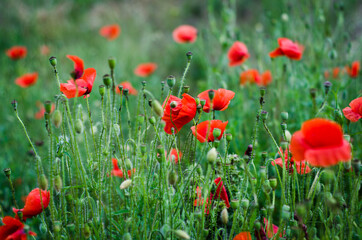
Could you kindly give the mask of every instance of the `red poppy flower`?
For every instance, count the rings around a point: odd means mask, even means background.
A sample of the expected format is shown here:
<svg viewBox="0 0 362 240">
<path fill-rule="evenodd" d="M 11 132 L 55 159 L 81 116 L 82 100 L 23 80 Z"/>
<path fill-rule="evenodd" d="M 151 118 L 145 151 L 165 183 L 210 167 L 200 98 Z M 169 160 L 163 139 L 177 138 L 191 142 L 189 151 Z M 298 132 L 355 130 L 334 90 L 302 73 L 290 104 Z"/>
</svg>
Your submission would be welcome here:
<svg viewBox="0 0 362 240">
<path fill-rule="evenodd" d="M 333 68 L 332 73 L 332 77 L 335 79 L 339 78 L 339 75 L 344 72 L 338 67 L 334 67 L 336 68 Z M 324 76 L 327 80 L 330 76 L 330 71 L 328 70 L 327 69 L 324 73 Z"/>
<path fill-rule="evenodd" d="M 198 185 L 196 189 L 197 198 L 194 200 L 194 204 L 192 204 L 196 207 L 199 206 L 203 206 L 204 202 L 204 199 L 202 197 L 202 187 L 201 189 Z M 207 214 L 209 214 L 209 209 L 210 211 L 209 207 L 210 207 L 209 203 L 211 203 L 211 199 L 210 197 L 206 199 L 205 207 L 204 212 Z"/>
<path fill-rule="evenodd" d="M 272 224 L 272 228 L 268 229 L 268 221 L 265 217 L 264 219 L 265 228 L 265 232 L 267 232 L 267 234 L 268 238 L 272 238 L 275 234 L 277 234 L 279 228 L 276 225 Z M 282 235 L 284 234 L 280 233 L 280 237 L 284 236 Z"/>
<path fill-rule="evenodd" d="M 261 86 L 265 86 L 269 85 L 272 81 L 272 76 L 270 71 L 268 70 L 266 71 L 262 74 L 261 74 L 259 82 L 256 82 L 257 85 Z"/>
<path fill-rule="evenodd" d="M 151 75 L 157 68 L 158 67 L 156 63 L 155 63 L 149 62 L 151 63 L 147 63 L 139 64 L 134 70 L 135 75 L 142 77 L 146 77 Z"/>
<path fill-rule="evenodd" d="M 226 127 L 228 123 L 228 121 L 224 122 L 224 123 L 220 120 L 209 120 L 202 122 L 197 125 L 196 124 L 197 133 L 197 137 L 195 131 L 195 126 L 191 127 L 192 132 L 194 136 L 196 136 L 199 141 L 199 142 L 204 143 L 205 141 L 212 142 L 215 140 L 213 135 L 213 131 L 216 127 L 217 128 L 221 130 L 221 133 L 219 137 L 218 136 L 219 141 L 221 139 Z"/>
<path fill-rule="evenodd" d="M 175 42 L 180 43 L 192 43 L 196 41 L 197 37 L 197 30 L 195 27 L 188 25 L 182 25 L 174 29 L 174 30 L 172 35 Z"/>
<path fill-rule="evenodd" d="M 39 214 L 43 211 L 41 201 L 42 199 L 43 206 L 45 210 L 48 207 L 50 199 L 50 192 L 48 191 L 41 190 L 42 198 L 41 200 L 40 197 L 40 190 L 41 189 L 37 188 L 31 191 L 28 195 L 26 199 L 25 205 L 23 209 L 17 209 L 13 208 L 14 214 L 15 212 L 17 219 L 18 217 L 17 213 L 20 211 L 23 213 L 23 219 L 26 220 L 27 218 L 31 218 Z"/>
<path fill-rule="evenodd" d="M 128 177 L 131 178 L 132 176 L 136 171 L 136 169 L 134 168 L 131 170 L 127 170 Z"/>
<path fill-rule="evenodd" d="M 354 78 L 358 77 L 360 69 L 360 63 L 359 61 L 355 61 L 353 62 L 351 67 L 347 66 L 345 68 L 347 72 L 350 76 L 350 77 Z"/>
<path fill-rule="evenodd" d="M 228 52 L 229 66 L 231 66 L 231 67 L 240 65 L 246 60 L 250 57 L 249 56 L 248 50 L 245 44 L 239 41 L 236 41 L 231 47 Z"/>
<path fill-rule="evenodd" d="M 10 58 L 14 60 L 16 60 L 21 59 L 26 57 L 27 53 L 27 48 L 24 46 L 14 46 L 12 47 L 6 51 L 6 55 Z"/>
<path fill-rule="evenodd" d="M 28 232 L 24 230 L 24 225 L 22 222 L 15 218 L 9 217 L 11 216 L 7 216 L 2 219 L 2 221 L 4 225 L 0 227 L 0 239 L 3 240 L 27 240 L 27 235 L 36 236 L 36 233 L 35 233 L 31 231 Z"/>
<path fill-rule="evenodd" d="M 269 55 L 272 59 L 273 58 L 281 56 L 285 56 L 291 59 L 295 60 L 299 60 L 302 58 L 303 50 L 304 50 L 303 46 L 302 46 L 297 43 L 295 43 L 289 39 L 285 38 L 278 38 L 278 41 L 279 47 L 277 48 L 273 51 L 269 53 Z"/>
<path fill-rule="evenodd" d="M 129 94 L 132 95 L 137 95 L 138 93 L 138 91 L 134 88 L 133 87 L 131 83 L 127 81 L 123 82 L 122 82 L 118 85 L 117 85 L 116 89 L 116 93 L 119 94 L 120 94 L 120 90 L 119 90 L 118 86 L 123 86 L 123 89 L 127 89 L 129 90 Z"/>
<path fill-rule="evenodd" d="M 167 98 L 164 102 L 162 106 L 164 109 L 164 111 L 162 119 L 166 124 L 164 128 L 164 131 L 169 134 L 173 134 L 171 130 L 173 128 L 175 133 L 178 133 L 184 125 L 191 121 L 195 117 L 196 113 L 196 103 L 195 99 L 188 94 L 184 93 L 182 99 L 179 98 L 172 95 L 169 97 L 167 103 L 166 102 Z M 177 106 L 171 109 L 170 104 L 172 102 L 176 102 Z"/>
<path fill-rule="evenodd" d="M 84 70 L 84 63 L 82 59 L 77 56 L 73 55 L 67 55 L 67 59 L 68 58 L 74 62 L 74 71 L 72 72 L 75 80 L 82 77 Z"/>
<path fill-rule="evenodd" d="M 223 200 L 227 208 L 231 207 L 230 206 L 228 197 L 225 186 L 223 185 L 223 181 L 221 181 L 221 177 L 219 177 L 215 179 L 214 182 L 215 183 L 217 187 L 216 192 L 214 195 L 211 192 L 210 197 L 212 199 L 219 199 Z"/>
<path fill-rule="evenodd" d="M 38 104 L 37 102 L 38 108 L 39 106 L 39 110 L 36 114 L 35 112 L 35 118 L 38 119 L 42 119 L 44 116 L 45 112 L 45 108 L 43 104 L 39 102 Z M 56 105 L 52 104 L 51 113 L 55 110 L 55 106 Z"/>
<path fill-rule="evenodd" d="M 32 73 L 28 73 L 23 75 L 15 80 L 15 84 L 23 88 L 25 88 L 29 87 L 33 85 L 37 82 L 38 77 L 38 73 L 36 72 Z"/>
<path fill-rule="evenodd" d="M 362 97 L 360 97 L 351 101 L 349 105 L 351 107 L 347 107 L 343 109 L 344 116 L 352 122 L 356 122 L 360 119 L 362 118 Z"/>
<path fill-rule="evenodd" d="M 40 51 L 41 55 L 48 55 L 50 52 L 50 50 L 48 46 L 47 45 L 43 45 L 40 47 Z"/>
<path fill-rule="evenodd" d="M 213 90 L 215 94 L 214 96 L 213 103 L 213 110 L 223 111 L 228 108 L 231 99 L 233 99 L 235 95 L 236 94 L 232 91 L 221 88 L 217 90 Z M 210 104 L 209 91 L 211 90 L 206 90 L 198 95 L 199 99 L 202 100 L 202 99 L 207 101 L 206 102 L 203 108 L 203 111 L 208 112 L 210 111 Z"/>
<path fill-rule="evenodd" d="M 120 35 L 121 29 L 119 25 L 117 24 L 112 24 L 114 25 L 110 25 L 104 26 L 102 27 L 99 32 L 101 36 L 102 36 L 109 40 L 109 41 L 114 40 Z"/>
<path fill-rule="evenodd" d="M 172 148 L 170 154 L 168 158 L 169 161 L 174 161 L 176 165 L 178 162 L 181 158 L 183 154 L 179 151 L 178 151 L 174 148 Z M 165 150 L 165 154 L 167 157 L 167 153 Z"/>
<path fill-rule="evenodd" d="M 233 240 L 252 240 L 250 232 L 242 232 L 240 233 L 233 238 Z"/>
<path fill-rule="evenodd" d="M 241 85 L 245 85 L 247 83 L 253 84 L 254 83 L 260 82 L 260 76 L 258 70 L 254 69 L 250 69 L 245 71 L 240 74 L 240 83 Z"/>
<path fill-rule="evenodd" d="M 123 178 L 124 174 L 123 176 L 123 172 L 118 166 L 118 162 L 116 158 L 112 158 L 113 170 L 112 168 L 111 175 L 113 176 L 120 177 L 118 178 Z"/>
<path fill-rule="evenodd" d="M 307 121 L 303 123 L 301 130 L 294 133 L 291 140 L 290 147 L 293 157 L 295 161 L 301 161 L 306 160 L 313 166 L 318 166 L 325 167 L 337 164 L 340 161 L 349 161 L 351 158 L 351 148 L 349 143 L 343 138 L 343 134 L 341 126 L 334 122 L 326 119 L 316 118 Z"/>
<path fill-rule="evenodd" d="M 294 163 L 295 163 L 295 167 L 298 174 L 306 174 L 310 172 L 311 170 L 309 166 L 307 164 L 305 160 L 299 162 L 295 162 L 294 160 L 292 156 L 289 161 L 289 166 L 287 165 L 288 163 L 288 149 L 286 149 L 284 153 L 284 156 L 285 160 L 283 161 L 281 157 L 276 159 L 275 160 L 271 162 L 273 166 L 278 165 L 279 165 L 282 169 L 284 164 L 285 165 L 288 172 L 291 174 L 293 173 L 293 169 Z M 282 151 L 281 147 L 280 150 L 281 151 Z"/>
<path fill-rule="evenodd" d="M 69 80 L 68 83 L 64 83 L 60 84 L 60 91 L 64 93 L 65 94 L 67 98 L 71 98 L 83 96 L 83 94 L 85 99 L 90 92 L 91 94 L 93 84 L 96 77 L 96 70 L 93 68 L 88 68 L 87 70 L 86 68 L 82 77 L 74 81 L 75 80 Z"/>
</svg>

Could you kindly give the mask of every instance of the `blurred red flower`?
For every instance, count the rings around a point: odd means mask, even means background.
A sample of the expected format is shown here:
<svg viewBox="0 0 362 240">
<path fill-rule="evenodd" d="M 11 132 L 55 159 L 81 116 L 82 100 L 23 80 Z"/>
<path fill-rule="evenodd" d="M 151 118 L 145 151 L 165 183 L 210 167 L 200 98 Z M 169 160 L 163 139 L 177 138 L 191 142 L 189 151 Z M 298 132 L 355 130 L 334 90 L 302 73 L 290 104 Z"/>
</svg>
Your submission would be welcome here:
<svg viewBox="0 0 362 240">
<path fill-rule="evenodd" d="M 112 25 L 108 25 L 104 26 L 100 29 L 99 34 L 109 40 L 109 41 L 114 40 L 120 35 L 121 29 L 119 25 L 118 24 L 114 24 Z"/>
<path fill-rule="evenodd" d="M 113 176 L 120 177 L 118 178 L 123 178 L 123 172 L 118 166 L 118 160 L 116 158 L 112 158 L 113 170 L 112 168 L 111 175 Z"/>
<path fill-rule="evenodd" d="M 182 25 L 174 29 L 174 30 L 172 35 L 175 42 L 180 43 L 192 43 L 196 41 L 197 37 L 197 30 L 195 27 L 188 25 Z"/>
<path fill-rule="evenodd" d="M 174 128 L 174 133 L 178 133 L 184 125 L 191 121 L 195 117 L 196 113 L 196 103 L 195 99 L 188 94 L 184 93 L 182 99 L 172 95 L 169 98 L 165 100 L 162 106 L 164 109 L 164 111 L 162 119 L 166 124 L 164 128 L 164 131 L 169 134 L 173 134 L 172 133 L 171 129 Z M 170 104 L 172 102 L 176 102 L 177 106 L 171 109 Z"/>
<path fill-rule="evenodd" d="M 16 60 L 21 59 L 26 57 L 27 53 L 27 48 L 24 46 L 14 46 L 12 47 L 6 51 L 6 55 L 13 60 Z"/>
<path fill-rule="evenodd" d="M 252 240 L 250 232 L 242 232 L 238 234 L 232 239 L 235 240 Z"/>
<path fill-rule="evenodd" d="M 354 78 L 358 77 L 360 69 L 360 63 L 359 61 L 355 61 L 353 62 L 351 67 L 347 66 L 345 68 L 347 72 L 350 76 L 350 77 Z"/>
<path fill-rule="evenodd" d="M 82 77 L 74 81 L 75 80 L 69 80 L 68 83 L 64 83 L 60 84 L 60 91 L 64 93 L 65 94 L 67 98 L 71 98 L 83 96 L 83 94 L 85 99 L 89 93 L 91 93 L 94 81 L 96 77 L 96 70 L 93 68 L 87 68 L 87 70 L 86 68 Z"/>
<path fill-rule="evenodd" d="M 41 55 L 48 55 L 50 52 L 50 50 L 48 46 L 47 45 L 43 45 L 40 47 L 40 51 Z"/>
<path fill-rule="evenodd" d="M 303 50 L 304 52 L 304 48 L 303 46 L 298 44 L 299 43 L 294 43 L 294 42 L 287 38 L 278 38 L 278 41 L 279 47 L 277 48 L 273 51 L 269 53 L 269 55 L 272 59 L 273 58 L 281 56 L 285 56 L 291 59 L 295 60 L 299 60 L 302 58 Z"/>
<path fill-rule="evenodd" d="M 33 85 L 37 82 L 38 77 L 38 73 L 36 72 L 32 73 L 28 73 L 23 75 L 15 80 L 15 84 L 23 88 L 25 88 L 29 87 Z"/>
<path fill-rule="evenodd" d="M 279 165 L 282 169 L 284 164 L 286 166 L 286 170 L 291 174 L 293 173 L 293 168 L 295 162 L 295 167 L 298 174 L 306 174 L 310 172 L 311 170 L 309 166 L 307 164 L 305 160 L 297 162 L 294 161 L 293 157 L 290 158 L 289 163 L 289 167 L 288 164 L 288 149 L 286 149 L 283 154 L 284 154 L 284 162 L 281 157 L 274 160 L 270 163 L 274 166 L 277 165 Z M 282 151 L 281 147 L 280 150 L 281 151 Z"/>
<path fill-rule="evenodd" d="M 172 148 L 170 154 L 168 158 L 169 161 L 174 161 L 176 165 L 178 162 L 181 158 L 183 154 L 179 151 L 176 150 L 178 149 Z M 166 157 L 167 156 L 167 152 L 165 152 Z"/>
<path fill-rule="evenodd" d="M 35 118 L 38 119 L 42 119 L 44 116 L 45 112 L 45 108 L 43 104 L 39 102 L 38 101 L 37 105 L 39 109 L 40 110 L 36 113 L 35 114 Z M 55 104 L 52 104 L 51 113 L 55 110 Z"/>
<path fill-rule="evenodd" d="M 340 73 L 342 73 L 342 72 L 339 67 L 335 67 L 334 69 L 333 67 L 332 73 L 332 77 L 335 79 L 339 78 Z M 327 80 L 330 76 L 330 71 L 328 70 L 327 69 L 324 73 L 324 76 Z"/>
<path fill-rule="evenodd" d="M 24 229 L 24 225 L 22 222 L 15 218 L 9 217 L 11 216 L 7 216 L 2 219 L 2 221 L 4 225 L 0 227 L 0 239 L 3 240 L 27 240 L 27 235 L 36 236 L 36 233 L 35 233 L 31 231 L 27 231 Z"/>
<path fill-rule="evenodd" d="M 196 136 L 200 143 L 204 143 L 205 141 L 212 142 L 215 140 L 213 135 L 213 131 L 216 127 L 217 128 L 221 130 L 221 133 L 219 137 L 218 136 L 219 141 L 222 137 L 226 127 L 229 121 L 223 122 L 220 120 L 207 120 L 196 125 L 196 131 L 195 130 L 195 126 L 191 127 L 192 132 L 194 136 Z M 196 133 L 196 132 L 197 132 L 197 136 Z"/>
<path fill-rule="evenodd" d="M 265 228 L 265 232 L 267 232 L 268 239 L 269 238 L 273 238 L 274 235 L 277 234 L 279 227 L 273 224 L 272 223 L 272 228 L 268 229 L 268 221 L 265 217 L 264 219 Z M 282 237 L 285 232 L 282 234 L 281 232 L 279 236 Z"/>
<path fill-rule="evenodd" d="M 120 94 L 120 90 L 119 90 L 118 86 L 123 86 L 123 89 L 127 89 L 129 90 L 129 94 L 132 95 L 137 95 L 138 93 L 138 91 L 134 88 L 133 87 L 131 83 L 127 81 L 123 82 L 121 82 L 121 83 L 117 85 L 116 89 L 116 93 L 119 94 Z"/>
<path fill-rule="evenodd" d="M 41 213 L 43 210 L 41 202 L 43 203 L 44 210 L 48 207 L 50 199 L 50 192 L 48 191 L 41 190 L 38 188 L 31 190 L 26 199 L 25 205 L 23 209 L 17 209 L 13 208 L 14 213 L 16 214 L 16 218 L 18 218 L 17 212 L 21 211 L 23 215 L 23 219 L 26 220 L 27 218 L 31 218 Z M 40 190 L 41 192 L 42 199 L 40 199 Z"/>
<path fill-rule="evenodd" d="M 231 67 L 240 65 L 246 60 L 250 57 L 249 56 L 248 50 L 245 44 L 239 41 L 235 41 L 229 50 L 228 52 L 229 66 L 231 66 Z"/>
<path fill-rule="evenodd" d="M 260 75 L 257 69 L 250 69 L 245 71 L 240 74 L 240 84 L 243 85 L 248 84 L 246 83 L 254 84 L 254 83 L 258 85 L 259 86 L 265 86 L 269 85 L 272 81 L 272 76 L 270 71 L 268 70 L 264 72 L 264 73 Z"/>
<path fill-rule="evenodd" d="M 217 90 L 213 90 L 215 94 L 214 96 L 213 103 L 213 110 L 222 111 L 223 111 L 228 108 L 230 101 L 234 98 L 235 94 L 233 91 L 227 90 L 221 88 Z M 206 102 L 203 108 L 203 111 L 208 112 L 210 111 L 210 104 L 209 91 L 211 90 L 206 90 L 198 95 L 199 100 L 206 100 Z"/>
<path fill-rule="evenodd" d="M 322 167 L 326 167 L 334 165 L 341 161 L 345 162 L 351 160 L 351 148 L 349 143 L 343 137 L 342 127 L 335 122 L 326 119 L 316 118 L 304 122 L 301 129 L 293 134 L 290 145 L 291 152 L 295 161 L 301 161 L 306 160 L 313 166 Z"/>
<path fill-rule="evenodd" d="M 213 193 L 215 194 L 210 193 L 210 199 L 214 200 L 215 199 L 219 199 L 223 200 L 227 208 L 229 208 L 230 207 L 229 200 L 226 190 L 225 186 L 224 185 L 222 180 L 221 182 L 221 177 L 219 177 L 215 179 L 214 182 L 216 185 L 217 186 L 216 193 Z"/>
<path fill-rule="evenodd" d="M 73 70 L 72 75 L 74 78 L 75 79 L 81 78 L 83 74 L 84 70 L 84 63 L 82 59 L 77 56 L 73 55 L 67 55 L 67 59 L 68 58 L 74 62 L 74 72 Z"/>
<path fill-rule="evenodd" d="M 362 97 L 360 97 L 350 102 L 349 107 L 344 108 L 343 111 L 345 117 L 352 122 L 356 122 L 360 119 L 362 118 Z"/>
<path fill-rule="evenodd" d="M 149 62 L 151 63 L 147 63 L 139 64 L 134 70 L 135 75 L 142 77 L 146 77 L 151 75 L 158 67 L 156 63 Z"/>
</svg>

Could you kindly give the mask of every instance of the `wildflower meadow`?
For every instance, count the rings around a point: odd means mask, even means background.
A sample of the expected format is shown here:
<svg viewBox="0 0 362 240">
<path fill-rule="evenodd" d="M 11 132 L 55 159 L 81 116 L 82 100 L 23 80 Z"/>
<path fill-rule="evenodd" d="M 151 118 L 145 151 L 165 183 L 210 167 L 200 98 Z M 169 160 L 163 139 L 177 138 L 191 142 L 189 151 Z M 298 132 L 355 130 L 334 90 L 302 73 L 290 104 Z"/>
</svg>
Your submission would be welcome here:
<svg viewBox="0 0 362 240">
<path fill-rule="evenodd" d="M 131 1 L 67 0 L 5 0 L 0 2 L 0 95 L 1 99 L 0 134 L 0 240 L 53 239 L 124 239 L 169 239 L 252 240 L 282 239 L 313 240 L 361 239 L 362 86 L 361 82 L 362 2 L 355 0 L 277 0 L 225 0 L 191 1 L 135 0 Z"/>
</svg>

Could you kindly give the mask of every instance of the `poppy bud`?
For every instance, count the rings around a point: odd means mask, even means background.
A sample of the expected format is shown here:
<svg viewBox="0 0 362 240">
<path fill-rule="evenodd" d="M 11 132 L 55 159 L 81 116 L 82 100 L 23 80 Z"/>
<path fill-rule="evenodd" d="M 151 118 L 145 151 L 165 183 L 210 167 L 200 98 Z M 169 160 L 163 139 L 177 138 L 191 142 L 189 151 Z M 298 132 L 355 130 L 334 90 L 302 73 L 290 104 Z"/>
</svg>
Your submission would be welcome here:
<svg viewBox="0 0 362 240">
<path fill-rule="evenodd" d="M 215 91 L 213 90 L 209 90 L 208 92 L 209 98 L 212 103 L 213 100 L 215 95 Z"/>
<path fill-rule="evenodd" d="M 123 95 L 127 97 L 129 93 L 129 89 L 123 89 Z"/>
<path fill-rule="evenodd" d="M 288 220 L 290 217 L 290 207 L 287 205 L 283 205 L 281 215 L 284 220 Z"/>
<path fill-rule="evenodd" d="M 113 69 L 115 68 L 116 62 L 115 58 L 112 57 L 108 59 L 108 62 L 110 69 L 114 70 Z"/>
<path fill-rule="evenodd" d="M 54 180 L 54 186 L 56 191 L 59 192 L 61 191 L 62 187 L 62 177 L 61 179 L 60 175 L 57 175 Z"/>
<path fill-rule="evenodd" d="M 125 233 L 122 238 L 124 240 L 132 240 L 132 237 L 130 233 L 128 232 L 129 233 Z"/>
<path fill-rule="evenodd" d="M 284 140 L 287 140 L 289 143 L 291 141 L 291 137 L 292 137 L 290 132 L 287 130 L 285 130 L 285 133 L 284 131 L 286 139 Z"/>
<path fill-rule="evenodd" d="M 323 170 L 321 177 L 322 182 L 325 184 L 331 183 L 334 179 L 334 177 L 335 175 L 333 170 L 329 169 L 324 169 L 326 170 Z"/>
<path fill-rule="evenodd" d="M 288 112 L 281 112 L 281 118 L 283 122 L 287 121 L 288 119 Z"/>
<path fill-rule="evenodd" d="M 84 226 L 83 231 L 84 236 L 87 240 L 91 235 L 91 230 L 88 224 L 86 223 Z"/>
<path fill-rule="evenodd" d="M 171 76 L 168 76 L 167 81 L 167 85 L 170 87 L 168 88 L 172 88 L 175 84 L 176 82 L 176 78 L 172 75 L 169 75 Z"/>
<path fill-rule="evenodd" d="M 55 110 L 52 117 L 52 121 L 55 127 L 58 128 L 59 128 L 62 122 L 62 117 L 61 113 L 58 109 L 56 110 Z"/>
<path fill-rule="evenodd" d="M 82 121 L 79 119 L 77 119 L 74 126 L 75 128 L 76 133 L 81 134 L 83 131 L 83 127 L 84 129 Z"/>
<path fill-rule="evenodd" d="M 53 56 L 49 58 L 50 65 L 51 64 L 54 68 L 57 64 L 57 60 L 56 57 Z"/>
<path fill-rule="evenodd" d="M 240 201 L 237 199 L 232 199 L 230 203 L 230 205 L 234 210 L 238 208 L 240 204 Z"/>
<path fill-rule="evenodd" d="M 263 110 L 261 113 L 261 118 L 263 121 L 267 120 L 268 116 L 268 112 Z"/>
<path fill-rule="evenodd" d="M 7 178 L 8 177 L 9 178 L 11 174 L 11 169 L 10 168 L 6 168 L 3 170 Z"/>
<path fill-rule="evenodd" d="M 149 120 L 150 124 L 154 125 L 156 121 L 155 116 L 154 118 L 153 116 L 149 118 Z"/>
<path fill-rule="evenodd" d="M 142 155 L 145 155 L 147 148 L 148 147 L 144 144 L 142 144 L 140 148 L 141 150 Z"/>
<path fill-rule="evenodd" d="M 109 74 L 105 74 L 103 77 L 103 81 L 104 85 L 108 88 L 111 86 L 112 82 L 111 78 Z"/>
<path fill-rule="evenodd" d="M 219 138 L 221 134 L 221 130 L 218 128 L 214 128 L 213 133 L 214 138 Z"/>
<path fill-rule="evenodd" d="M 272 178 L 270 179 L 269 180 L 270 185 L 274 191 L 275 189 L 276 191 L 277 185 L 277 179 L 276 178 Z"/>
<path fill-rule="evenodd" d="M 263 179 L 266 179 L 266 167 L 264 166 L 260 166 L 259 173 L 260 173 L 260 177 Z"/>
<path fill-rule="evenodd" d="M 177 172 L 174 170 L 173 170 L 169 172 L 168 176 L 168 180 L 170 185 L 175 185 L 177 183 L 178 177 Z"/>
<path fill-rule="evenodd" d="M 217 158 L 217 152 L 215 148 L 212 148 L 212 149 L 208 151 L 207 156 L 207 161 L 211 164 L 215 163 L 215 162 Z"/>
<path fill-rule="evenodd" d="M 176 108 L 177 106 L 177 102 L 176 101 L 172 101 L 170 104 L 171 109 L 172 108 Z"/>
<path fill-rule="evenodd" d="M 43 173 L 40 177 L 39 181 L 39 185 L 42 190 L 47 190 L 48 186 L 48 181 L 45 175 Z"/>
<path fill-rule="evenodd" d="M 46 101 L 44 105 L 45 105 L 45 109 L 46 113 L 50 114 L 52 109 L 52 105 L 51 101 Z"/>
<path fill-rule="evenodd" d="M 267 180 L 263 183 L 262 188 L 265 194 L 270 194 L 270 193 L 272 190 L 272 188 L 271 188 L 269 180 Z"/>
<path fill-rule="evenodd" d="M 245 155 L 250 157 L 252 152 L 253 147 L 250 143 L 250 145 L 248 145 L 247 149 L 244 154 Z"/>
<path fill-rule="evenodd" d="M 258 221 L 257 220 L 254 224 L 256 230 L 260 230 L 261 228 L 261 223 Z"/>
<path fill-rule="evenodd" d="M 191 238 L 190 237 L 185 231 L 181 230 L 175 230 L 174 232 L 175 234 L 178 238 L 187 240 Z"/>
<path fill-rule="evenodd" d="M 184 86 L 183 89 L 184 94 L 185 93 L 189 93 L 190 90 L 190 86 Z"/>
<path fill-rule="evenodd" d="M 105 86 L 104 85 L 100 85 L 99 88 L 99 93 L 101 96 L 102 98 L 104 96 L 105 92 Z"/>
<path fill-rule="evenodd" d="M 203 108 L 206 103 L 206 100 L 205 99 L 201 99 L 200 102 L 200 103 L 202 107 Z"/>
<path fill-rule="evenodd" d="M 192 57 L 192 55 L 193 55 L 191 51 L 190 51 L 186 53 L 187 59 L 189 61 L 191 61 Z"/>
<path fill-rule="evenodd" d="M 54 224 L 54 231 L 56 232 L 60 232 L 61 230 L 61 225 L 60 221 L 55 221 Z"/>
<path fill-rule="evenodd" d="M 158 101 L 154 99 L 152 102 L 152 108 L 153 110 L 158 116 L 162 117 L 163 115 L 163 109 L 161 105 Z"/>
<path fill-rule="evenodd" d="M 316 96 L 316 94 L 317 90 L 315 88 L 311 88 L 313 89 L 310 89 L 310 95 L 312 99 L 313 97 L 313 100 Z"/>
<path fill-rule="evenodd" d="M 124 181 L 123 181 L 120 186 L 121 191 L 122 190 L 127 188 L 130 187 L 131 183 L 132 185 L 132 180 L 128 179 Z"/>
<path fill-rule="evenodd" d="M 140 116 L 139 114 L 137 119 L 140 125 L 141 124 L 144 122 L 145 116 L 143 114 L 140 114 Z"/>
<path fill-rule="evenodd" d="M 43 234 L 45 234 L 47 232 L 47 228 L 45 224 L 41 223 L 39 227 L 40 232 Z"/>
<path fill-rule="evenodd" d="M 249 206 L 249 200 L 247 199 L 242 199 L 241 202 L 241 206 L 245 209 L 247 209 Z"/>
<path fill-rule="evenodd" d="M 14 111 L 17 111 L 17 106 L 18 104 L 16 100 L 14 99 L 11 103 L 14 109 Z"/>
<path fill-rule="evenodd" d="M 128 169 L 132 169 L 133 167 L 133 165 L 130 159 L 128 157 L 125 161 L 126 168 Z"/>
<path fill-rule="evenodd" d="M 224 225 L 226 225 L 228 222 L 228 213 L 227 208 L 224 208 L 221 213 L 221 220 Z"/>
<path fill-rule="evenodd" d="M 332 85 L 332 83 L 328 81 L 326 81 L 322 84 L 324 85 L 325 93 L 327 95 Z"/>
<path fill-rule="evenodd" d="M 232 141 L 232 137 L 233 138 L 231 133 L 227 133 L 226 135 L 225 133 L 226 139 L 228 142 Z"/>
<path fill-rule="evenodd" d="M 119 136 L 120 132 L 120 126 L 119 125 L 115 123 L 114 125 L 113 123 L 113 127 L 116 135 Z"/>
<path fill-rule="evenodd" d="M 266 88 L 262 87 L 260 89 L 260 96 L 263 97 L 265 96 Z"/>
</svg>

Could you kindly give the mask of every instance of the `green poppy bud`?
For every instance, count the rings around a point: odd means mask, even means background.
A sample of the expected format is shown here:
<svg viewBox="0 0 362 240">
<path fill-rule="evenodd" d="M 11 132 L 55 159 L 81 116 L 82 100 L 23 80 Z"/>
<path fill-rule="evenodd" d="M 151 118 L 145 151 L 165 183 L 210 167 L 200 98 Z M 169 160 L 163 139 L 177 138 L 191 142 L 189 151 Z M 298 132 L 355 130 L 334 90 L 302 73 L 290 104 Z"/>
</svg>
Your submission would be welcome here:
<svg viewBox="0 0 362 240">
<path fill-rule="evenodd" d="M 176 82 L 176 78 L 172 75 L 169 75 L 171 76 L 168 76 L 167 81 L 167 85 L 170 87 L 168 88 L 172 88 L 175 84 Z"/>
<path fill-rule="evenodd" d="M 113 70 L 115 68 L 116 62 L 115 58 L 112 57 L 108 59 L 108 64 L 111 70 L 112 69 Z"/>
<path fill-rule="evenodd" d="M 111 86 L 112 82 L 112 80 L 109 74 L 105 74 L 103 77 L 103 81 L 104 85 L 108 88 Z"/>
<path fill-rule="evenodd" d="M 57 192 L 60 192 L 62 188 L 62 177 L 61 179 L 60 175 L 56 175 L 58 176 L 55 176 L 54 183 L 54 187 Z"/>
<path fill-rule="evenodd" d="M 177 172 L 175 170 L 171 170 L 168 175 L 168 180 L 170 185 L 175 185 L 177 183 L 178 177 Z"/>
<path fill-rule="evenodd" d="M 47 190 L 48 188 L 48 181 L 45 175 L 43 173 L 41 176 L 40 174 L 39 185 L 42 190 Z"/>
<path fill-rule="evenodd" d="M 155 113 L 160 117 L 164 116 L 163 115 L 163 109 L 161 105 L 157 100 L 153 99 L 152 103 L 150 104 L 152 104 L 152 108 Z"/>
<path fill-rule="evenodd" d="M 221 220 L 224 225 L 226 225 L 228 222 L 228 217 L 229 217 L 228 213 L 227 208 L 224 208 L 221 213 Z"/>
<path fill-rule="evenodd" d="M 59 128 L 62 122 L 62 116 L 61 112 L 57 109 L 58 110 L 55 110 L 52 117 L 52 121 L 55 127 L 58 128 Z"/>
<path fill-rule="evenodd" d="M 210 164 L 214 164 L 217 158 L 217 154 L 218 154 L 216 149 L 214 148 L 212 148 L 212 149 L 208 151 L 207 156 L 207 160 Z"/>
<path fill-rule="evenodd" d="M 175 230 L 174 232 L 176 236 L 180 239 L 184 239 L 186 240 L 190 239 L 190 237 L 187 232 L 186 232 L 182 230 Z"/>
<path fill-rule="evenodd" d="M 104 85 L 100 85 L 99 88 L 99 93 L 101 96 L 102 98 L 105 94 L 105 86 Z"/>
<path fill-rule="evenodd" d="M 53 56 L 49 58 L 49 60 L 50 64 L 54 67 L 56 67 L 57 63 L 57 61 L 56 57 Z"/>
<path fill-rule="evenodd" d="M 76 133 L 80 134 L 82 133 L 84 128 L 83 125 L 82 121 L 79 119 L 78 118 L 75 122 L 74 128 L 75 128 Z"/>
</svg>

